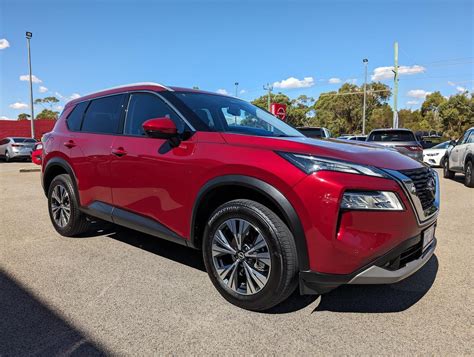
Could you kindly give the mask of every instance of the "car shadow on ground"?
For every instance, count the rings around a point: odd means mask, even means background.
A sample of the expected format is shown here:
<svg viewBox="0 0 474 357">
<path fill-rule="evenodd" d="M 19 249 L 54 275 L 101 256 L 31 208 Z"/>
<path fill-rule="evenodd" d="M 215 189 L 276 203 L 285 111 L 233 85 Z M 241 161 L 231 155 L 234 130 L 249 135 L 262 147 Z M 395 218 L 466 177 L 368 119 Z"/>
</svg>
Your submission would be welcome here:
<svg viewBox="0 0 474 357">
<path fill-rule="evenodd" d="M 412 276 L 397 284 L 383 285 L 346 285 L 338 288 L 329 293 L 322 295 L 318 304 L 312 312 L 328 311 L 339 312 L 378 313 L 390 313 L 403 311 L 414 305 L 428 292 L 435 280 L 438 269 L 438 260 L 434 255 L 424 267 Z M 206 272 L 201 252 L 197 250 L 189 248 L 155 237 L 103 221 L 94 221 L 90 230 L 79 237 L 88 238 L 106 235 L 105 236 L 188 266 Z M 303 309 L 318 300 L 319 295 L 300 295 L 297 288 L 294 293 L 285 301 L 266 312 L 272 314 L 281 314 L 294 312 Z"/>
<path fill-rule="evenodd" d="M 53 312 L 54 308 L 48 306 L 0 267 L 0 356 L 23 356 L 28 355 L 61 356 L 78 355 L 97 356 L 108 355 L 106 351 L 88 338 L 55 312 Z"/>
</svg>

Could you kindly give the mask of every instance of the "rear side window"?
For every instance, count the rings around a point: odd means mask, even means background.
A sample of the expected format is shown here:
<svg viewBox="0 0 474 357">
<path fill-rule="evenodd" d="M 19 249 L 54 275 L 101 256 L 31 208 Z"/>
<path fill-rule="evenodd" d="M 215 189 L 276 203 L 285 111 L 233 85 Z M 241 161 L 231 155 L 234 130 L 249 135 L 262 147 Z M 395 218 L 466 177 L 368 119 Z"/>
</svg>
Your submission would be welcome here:
<svg viewBox="0 0 474 357">
<path fill-rule="evenodd" d="M 78 104 L 77 104 L 70 114 L 69 115 L 66 121 L 68 128 L 73 131 L 79 131 L 81 127 L 82 120 L 84 112 L 86 109 L 89 102 L 82 102 Z"/>
<path fill-rule="evenodd" d="M 167 117 L 173 120 L 178 127 L 178 122 L 180 122 L 176 113 L 165 103 L 155 95 L 147 93 L 137 93 L 131 95 L 129 102 L 125 124 L 124 133 L 128 135 L 141 136 L 145 135 L 142 125 L 144 122 L 150 119 Z"/>
<path fill-rule="evenodd" d="M 323 131 L 320 129 L 311 129 L 299 128 L 301 129 L 297 129 L 306 136 L 315 138 L 313 137 L 321 138 L 324 136 Z"/>
<path fill-rule="evenodd" d="M 120 119 L 124 95 L 116 95 L 103 98 L 92 100 L 88 108 L 83 121 L 81 131 L 88 132 L 109 134 L 118 133 L 119 129 Z"/>
<path fill-rule="evenodd" d="M 396 130 L 392 130 L 388 131 L 377 131 L 370 134 L 368 141 L 391 142 L 397 142 L 416 141 L 414 134 L 412 132 L 403 130 L 398 131 Z"/>
</svg>

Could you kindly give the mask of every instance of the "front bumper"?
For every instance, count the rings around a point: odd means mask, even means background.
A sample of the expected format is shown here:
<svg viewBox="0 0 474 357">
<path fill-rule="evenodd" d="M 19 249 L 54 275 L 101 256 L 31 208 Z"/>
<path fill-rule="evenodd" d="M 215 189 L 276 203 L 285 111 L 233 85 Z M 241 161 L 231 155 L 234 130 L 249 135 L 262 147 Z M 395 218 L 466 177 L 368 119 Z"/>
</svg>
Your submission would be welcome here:
<svg viewBox="0 0 474 357">
<path fill-rule="evenodd" d="M 436 237 L 423 251 L 423 243 L 422 234 L 406 241 L 382 256 L 376 259 L 366 266 L 350 274 L 328 274 L 309 271 L 302 271 L 299 275 L 300 294 L 321 294 L 326 293 L 342 285 L 349 284 L 389 284 L 398 282 L 410 276 L 416 272 L 427 263 L 434 253 L 437 242 Z"/>
</svg>

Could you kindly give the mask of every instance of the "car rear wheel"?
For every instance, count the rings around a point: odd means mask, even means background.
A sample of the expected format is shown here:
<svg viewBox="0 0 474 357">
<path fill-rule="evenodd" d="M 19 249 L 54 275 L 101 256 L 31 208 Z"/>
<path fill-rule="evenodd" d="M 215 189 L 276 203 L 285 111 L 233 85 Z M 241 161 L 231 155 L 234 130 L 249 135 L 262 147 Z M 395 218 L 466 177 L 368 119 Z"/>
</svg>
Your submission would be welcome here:
<svg viewBox="0 0 474 357">
<path fill-rule="evenodd" d="M 293 236 L 283 221 L 272 211 L 265 206 L 254 201 L 244 199 L 231 201 L 218 207 L 211 216 L 204 232 L 203 253 L 206 268 L 212 282 L 222 296 L 231 303 L 245 309 L 256 311 L 266 310 L 276 305 L 287 298 L 296 289 L 298 264 L 296 249 Z"/>
<path fill-rule="evenodd" d="M 51 183 L 48 192 L 48 205 L 50 217 L 54 227 L 59 234 L 70 237 L 78 235 L 86 231 L 89 226 L 89 222 L 84 214 L 79 209 L 78 200 L 76 196 L 72 181 L 69 175 L 65 174 L 62 174 L 55 177 Z"/>
<path fill-rule="evenodd" d="M 453 179 L 455 175 L 455 172 L 451 171 L 449 168 L 449 160 L 447 157 L 444 161 L 443 170 L 443 176 L 444 178 Z"/>
<path fill-rule="evenodd" d="M 9 150 L 5 151 L 5 161 L 8 162 L 12 159 L 11 158 L 10 155 L 8 151 Z"/>
<path fill-rule="evenodd" d="M 464 183 L 466 187 L 474 187 L 473 167 L 473 165 L 472 161 L 468 161 L 470 162 L 467 162 L 465 170 L 465 178 Z"/>
</svg>

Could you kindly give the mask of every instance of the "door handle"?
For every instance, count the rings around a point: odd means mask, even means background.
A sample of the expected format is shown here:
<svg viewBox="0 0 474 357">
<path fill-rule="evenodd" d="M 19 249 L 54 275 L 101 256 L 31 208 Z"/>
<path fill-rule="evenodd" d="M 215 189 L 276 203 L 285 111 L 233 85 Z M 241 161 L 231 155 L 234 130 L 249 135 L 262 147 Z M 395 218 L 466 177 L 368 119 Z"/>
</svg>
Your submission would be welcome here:
<svg viewBox="0 0 474 357">
<path fill-rule="evenodd" d="M 76 146 L 75 142 L 73 140 L 69 140 L 69 141 L 64 142 L 64 146 L 70 149 Z"/>
<path fill-rule="evenodd" d="M 126 152 L 123 147 L 120 147 L 116 149 L 112 149 L 112 154 L 113 154 L 118 157 L 121 157 L 126 155 L 127 154 L 127 150 Z"/>
</svg>

